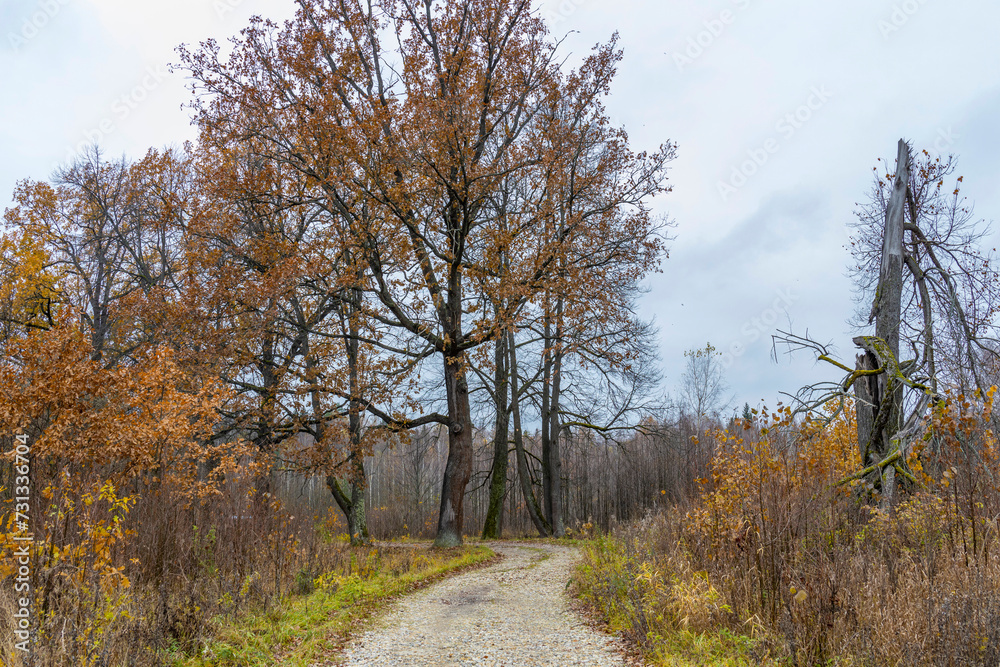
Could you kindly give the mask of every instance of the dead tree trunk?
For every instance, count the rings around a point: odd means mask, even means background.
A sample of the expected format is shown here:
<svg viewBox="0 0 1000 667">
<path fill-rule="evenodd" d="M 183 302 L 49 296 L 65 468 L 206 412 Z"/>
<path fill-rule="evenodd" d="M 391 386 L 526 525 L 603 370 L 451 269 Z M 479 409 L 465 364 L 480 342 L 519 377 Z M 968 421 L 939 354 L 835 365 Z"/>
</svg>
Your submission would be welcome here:
<svg viewBox="0 0 1000 667">
<path fill-rule="evenodd" d="M 883 242 L 880 276 L 869 322 L 875 320 L 876 332 L 874 340 L 867 337 L 855 339 L 856 343 L 864 339 L 865 354 L 859 356 L 858 371 L 882 369 L 881 373 L 860 378 L 855 387 L 857 401 L 858 443 L 865 467 L 876 464 L 869 478 L 881 489 L 883 506 L 891 505 L 895 494 L 895 465 L 878 465 L 891 455 L 893 436 L 900 430 L 904 384 L 899 369 L 899 335 L 901 311 L 903 259 L 903 236 L 904 214 L 909 177 L 909 145 L 902 139 L 898 143 L 897 165 L 891 197 L 887 208 Z"/>
<path fill-rule="evenodd" d="M 875 419 L 875 410 L 880 402 L 878 377 L 874 375 L 863 375 L 856 380 L 853 385 L 856 401 L 857 431 L 859 454 L 863 466 L 867 466 L 873 463 L 872 458 L 873 454 L 869 446 L 872 441 Z M 860 371 L 875 371 L 880 367 L 874 355 L 867 352 L 857 355 L 856 369 Z"/>
</svg>

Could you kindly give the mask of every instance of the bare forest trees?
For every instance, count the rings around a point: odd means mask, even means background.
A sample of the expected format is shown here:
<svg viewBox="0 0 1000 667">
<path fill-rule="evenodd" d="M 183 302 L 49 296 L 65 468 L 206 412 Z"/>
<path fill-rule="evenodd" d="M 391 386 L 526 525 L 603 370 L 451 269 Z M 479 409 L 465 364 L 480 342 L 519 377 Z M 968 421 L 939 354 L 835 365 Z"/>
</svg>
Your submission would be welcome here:
<svg viewBox="0 0 1000 667">
<path fill-rule="evenodd" d="M 123 159 L 107 161 L 96 147 L 72 164 L 56 173 L 53 184 L 23 181 L 15 194 L 16 204 L 4 217 L 15 238 L 30 239 L 41 265 L 31 267 L 54 277 L 44 310 L 32 312 L 32 321 L 19 322 L 24 325 L 51 326 L 51 308 L 58 303 L 72 303 L 76 315 L 87 330 L 95 359 L 111 367 L 131 355 L 138 347 L 159 337 L 155 326 L 137 327 L 134 318 L 166 290 L 176 289 L 176 274 L 182 250 L 177 242 L 181 225 L 190 214 L 190 202 L 193 192 L 184 154 L 150 152 L 142 161 L 132 164 Z"/>
<path fill-rule="evenodd" d="M 721 355 L 711 343 L 706 343 L 705 347 L 684 352 L 685 362 L 684 370 L 681 376 L 680 397 L 684 410 L 693 416 L 699 426 L 707 419 L 717 419 L 721 411 L 727 408 L 724 396 L 727 390 L 724 373 L 720 359 Z"/>
<path fill-rule="evenodd" d="M 637 430 L 623 430 L 612 440 L 595 431 L 579 429 L 566 430 L 561 436 L 562 498 L 567 535 L 590 529 L 608 530 L 620 523 L 641 518 L 647 511 L 696 497 L 703 488 L 698 481 L 710 475 L 709 463 L 715 450 L 715 438 L 697 437 L 694 420 L 673 416 L 663 421 L 642 421 Z M 365 493 L 368 526 L 373 539 L 435 536 L 440 494 L 440 478 L 447 460 L 448 436 L 443 426 L 433 425 L 411 430 L 408 442 L 379 441 L 374 446 L 374 455 L 366 460 L 368 475 Z M 526 478 L 533 489 L 535 508 L 527 504 L 521 488 L 513 442 L 510 446 L 510 468 L 502 510 L 502 536 L 513 537 L 542 534 L 537 524 L 546 524 L 541 498 L 541 435 L 536 415 L 533 426 L 522 430 L 520 442 L 526 465 Z M 485 526 L 492 508 L 490 474 L 494 465 L 493 424 L 484 422 L 484 428 L 474 431 L 474 473 L 466 495 L 467 523 L 478 528 Z M 337 510 L 332 501 L 311 500 L 306 508 L 297 504 L 324 494 L 323 479 L 295 477 L 295 486 L 284 493 L 294 512 Z M 705 430 L 723 429 L 724 423 L 705 421 Z M 509 435 L 514 441 L 513 422 Z"/>
</svg>

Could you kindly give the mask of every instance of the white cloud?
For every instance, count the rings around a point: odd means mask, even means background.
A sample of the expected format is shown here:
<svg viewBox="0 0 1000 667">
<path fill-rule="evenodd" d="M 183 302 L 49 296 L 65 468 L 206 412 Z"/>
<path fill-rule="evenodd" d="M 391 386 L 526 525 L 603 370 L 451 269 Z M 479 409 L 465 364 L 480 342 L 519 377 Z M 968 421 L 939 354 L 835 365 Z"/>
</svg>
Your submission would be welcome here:
<svg viewBox="0 0 1000 667">
<path fill-rule="evenodd" d="M 667 375 L 676 377 L 683 350 L 710 340 L 721 347 L 741 338 L 741 325 L 774 302 L 776 290 L 792 286 L 800 296 L 788 309 L 796 324 L 823 338 L 844 341 L 841 352 L 850 353 L 845 321 L 853 311 L 847 282 L 844 226 L 869 186 L 870 168 L 878 156 L 891 156 L 900 135 L 931 146 L 945 129 L 954 129 L 953 151 L 961 155 L 967 190 L 982 217 L 997 218 L 1000 196 L 991 188 L 998 172 L 1000 93 L 1000 45 L 993 32 L 1000 21 L 1000 4 L 984 0 L 955 3 L 927 0 L 886 38 L 878 27 L 903 0 L 847 0 L 835 3 L 807 3 L 794 0 L 714 0 L 697 3 L 675 0 L 546 0 L 541 11 L 561 12 L 553 33 L 565 36 L 572 63 L 618 29 L 626 54 L 607 109 L 629 130 L 634 146 L 648 150 L 669 139 L 681 144 L 671 178 L 676 190 L 656 205 L 679 223 L 673 256 L 650 282 L 654 290 L 644 301 L 646 311 L 659 319 Z M 0 189 L 8 196 L 19 177 L 44 178 L 70 147 L 109 116 L 117 122 L 104 139 L 108 152 L 141 155 L 147 148 L 191 137 L 186 113 L 179 108 L 189 98 L 180 76 L 144 88 L 149 70 L 176 61 L 175 46 L 214 37 L 221 42 L 239 31 L 252 13 L 280 20 L 292 13 L 293 0 L 176 0 L 170 3 L 127 0 L 70 0 L 20 53 L 0 48 L 0 126 Z M 776 119 L 801 105 L 811 86 L 826 85 L 836 94 L 735 196 L 722 202 L 715 183 L 774 132 Z M 782 367 L 770 364 L 761 337 L 731 366 L 729 379 L 741 402 L 773 397 L 778 389 L 792 390 L 821 371 L 807 358 Z M 735 16 L 690 65 L 679 70 L 670 56 L 728 9 Z M 20 26 L 41 0 L 2 0 L 0 15 L 4 25 Z M 136 90 L 143 99 L 123 117 L 116 102 L 135 99 Z"/>
</svg>

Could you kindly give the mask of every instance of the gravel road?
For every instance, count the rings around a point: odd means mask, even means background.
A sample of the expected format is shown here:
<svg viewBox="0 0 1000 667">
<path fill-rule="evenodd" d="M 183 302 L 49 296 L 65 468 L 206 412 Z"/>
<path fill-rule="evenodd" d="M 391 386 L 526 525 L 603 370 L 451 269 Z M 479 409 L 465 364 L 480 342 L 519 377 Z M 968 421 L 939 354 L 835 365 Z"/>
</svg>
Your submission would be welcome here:
<svg viewBox="0 0 1000 667">
<path fill-rule="evenodd" d="M 377 667 L 471 666 L 510 667 L 587 665 L 592 666 L 620 666 L 625 664 L 610 638 L 591 630 L 570 609 L 565 588 L 579 555 L 575 548 L 547 544 L 525 545 L 510 543 L 495 543 L 488 546 L 506 557 L 496 564 L 449 578 L 403 599 L 378 619 L 377 626 L 356 638 L 346 649 L 343 665 Z"/>
</svg>

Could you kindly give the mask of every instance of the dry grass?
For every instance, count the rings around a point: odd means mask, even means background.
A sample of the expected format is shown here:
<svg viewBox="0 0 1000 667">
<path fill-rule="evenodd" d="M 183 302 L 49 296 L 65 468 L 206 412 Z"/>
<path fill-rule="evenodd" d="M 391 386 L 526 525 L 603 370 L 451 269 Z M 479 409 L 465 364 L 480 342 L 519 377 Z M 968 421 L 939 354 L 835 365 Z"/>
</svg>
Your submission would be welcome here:
<svg viewBox="0 0 1000 667">
<path fill-rule="evenodd" d="M 1000 665 L 1000 556 L 997 529 L 1000 504 L 996 442 L 985 418 L 960 407 L 937 415 L 930 429 L 938 454 L 925 451 L 910 462 L 923 484 L 911 488 L 888 513 L 870 507 L 864 486 L 838 486 L 833 483 L 856 463 L 848 446 L 852 423 L 840 424 L 789 445 L 788 432 L 751 430 L 722 436 L 712 477 L 699 501 L 645 518 L 587 546 L 579 592 L 601 610 L 614 628 L 632 639 L 655 664 L 678 664 L 689 636 L 703 637 L 710 645 L 692 664 L 895 665 Z"/>
<path fill-rule="evenodd" d="M 138 493 L 107 488 L 95 472 L 95 485 L 88 485 L 78 476 L 74 484 L 46 488 L 45 503 L 32 511 L 38 521 L 31 561 L 34 654 L 32 664 L 41 667 L 69 665 L 168 665 L 180 655 L 196 653 L 211 643 L 221 623 L 250 614 L 268 614 L 293 596 L 312 593 L 321 575 L 370 579 L 378 574 L 390 578 L 411 574 L 421 569 L 421 555 L 408 549 L 388 552 L 366 547 L 350 547 L 338 516 L 292 515 L 274 504 L 249 502 L 247 485 L 236 482 L 210 501 L 202 504 L 164 491 Z M 0 665 L 20 667 L 23 656 L 12 647 L 13 589 L 10 533 L 0 535 L 0 564 L 4 569 L 0 586 Z"/>
</svg>

